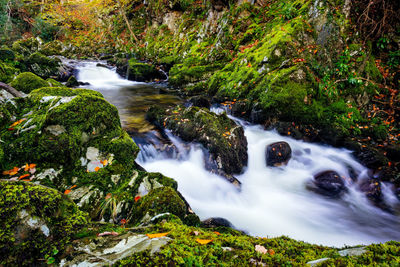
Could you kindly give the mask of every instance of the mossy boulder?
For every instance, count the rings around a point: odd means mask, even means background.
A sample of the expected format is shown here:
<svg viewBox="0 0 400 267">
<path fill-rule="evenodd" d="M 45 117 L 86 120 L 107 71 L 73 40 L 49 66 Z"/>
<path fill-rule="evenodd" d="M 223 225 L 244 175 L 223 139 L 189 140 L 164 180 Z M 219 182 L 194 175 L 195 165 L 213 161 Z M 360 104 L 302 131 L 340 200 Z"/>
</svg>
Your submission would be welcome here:
<svg viewBox="0 0 400 267">
<path fill-rule="evenodd" d="M 20 74 L 11 82 L 11 86 L 20 91 L 25 93 L 29 93 L 33 90 L 44 87 L 48 87 L 49 83 L 38 76 L 30 72 L 25 72 Z"/>
<path fill-rule="evenodd" d="M 73 237 L 81 228 L 86 226 L 89 222 L 87 214 L 79 210 L 77 206 L 64 195 L 56 190 L 39 185 L 26 182 L 15 182 L 0 180 L 0 222 L 2 226 L 0 232 L 0 265 L 6 265 L 33 266 L 43 264 L 43 259 L 51 257 L 58 258 L 66 247 L 71 241 Z"/>
<path fill-rule="evenodd" d="M 0 131 L 0 137 L 3 142 L 2 148 L 6 157 L 3 161 L 3 169 L 9 169 L 15 166 L 21 166 L 32 162 L 37 164 L 36 173 L 28 178 L 39 184 L 48 186 L 63 192 L 68 189 L 69 195 L 82 210 L 89 212 L 91 217 L 95 219 L 117 222 L 122 219 L 129 217 L 136 203 L 135 196 L 144 197 L 152 190 L 160 187 L 167 186 L 176 190 L 177 186 L 175 181 L 160 174 L 153 174 L 139 170 L 135 162 L 139 149 L 131 138 L 121 127 L 117 109 L 106 101 L 99 92 L 85 89 L 72 89 L 64 87 L 44 87 L 33 91 L 25 98 L 16 98 L 16 110 L 7 109 L 10 114 L 6 114 L 3 130 Z M 3 178 L 11 178 L 7 175 Z"/>
<path fill-rule="evenodd" d="M 60 60 L 56 58 L 50 58 L 38 52 L 34 52 L 36 53 L 31 54 L 24 63 L 29 70 L 39 76 L 45 79 L 52 77 L 57 77 L 59 73 L 59 68 L 61 64 Z"/>
<path fill-rule="evenodd" d="M 79 83 L 75 76 L 73 76 L 73 75 L 69 77 L 65 85 L 68 87 L 75 87 L 79 86 Z"/>
<path fill-rule="evenodd" d="M 152 65 L 148 63 L 142 62 L 137 61 L 137 60 L 133 58 L 128 61 L 128 78 L 129 80 L 140 81 L 151 81 L 155 79 L 158 79 L 163 78 L 157 69 Z"/>
<path fill-rule="evenodd" d="M 1 47 L 0 50 L 0 60 L 5 61 L 14 61 L 15 57 L 15 53 L 10 49 L 7 47 Z"/>
<path fill-rule="evenodd" d="M 218 173 L 221 171 L 229 175 L 236 173 L 241 173 L 243 169 L 247 164 L 248 157 L 247 152 L 247 141 L 245 137 L 243 128 L 227 117 L 225 113 L 218 115 L 213 113 L 206 109 L 193 106 L 188 108 L 178 107 L 164 111 L 159 108 L 155 107 L 150 108 L 147 114 L 148 119 L 152 122 L 159 128 L 163 129 L 167 128 L 185 141 L 192 142 L 198 142 L 205 146 L 209 151 L 213 158 L 212 162 L 208 162 L 207 166 Z"/>
<path fill-rule="evenodd" d="M 148 221 L 156 215 L 165 213 L 169 213 L 173 214 L 177 216 L 183 220 L 187 212 L 187 208 L 184 201 L 180 197 L 175 190 L 167 186 L 165 187 L 157 188 L 152 190 L 145 196 L 139 200 L 132 213 L 132 218 L 134 222 Z"/>
<path fill-rule="evenodd" d="M 15 68 L 1 61 L 0 62 L 0 82 L 8 83 L 11 82 L 15 75 L 19 72 L 18 69 Z"/>
<path fill-rule="evenodd" d="M 12 50 L 24 56 L 29 56 L 30 54 L 39 50 L 41 45 L 43 41 L 38 37 L 34 38 L 34 37 L 23 40 L 19 40 L 15 41 L 12 45 Z"/>
<path fill-rule="evenodd" d="M 49 42 L 44 44 L 41 48 L 39 52 L 47 56 L 60 55 L 62 54 L 64 49 L 63 45 L 60 41 L 56 40 Z"/>
</svg>

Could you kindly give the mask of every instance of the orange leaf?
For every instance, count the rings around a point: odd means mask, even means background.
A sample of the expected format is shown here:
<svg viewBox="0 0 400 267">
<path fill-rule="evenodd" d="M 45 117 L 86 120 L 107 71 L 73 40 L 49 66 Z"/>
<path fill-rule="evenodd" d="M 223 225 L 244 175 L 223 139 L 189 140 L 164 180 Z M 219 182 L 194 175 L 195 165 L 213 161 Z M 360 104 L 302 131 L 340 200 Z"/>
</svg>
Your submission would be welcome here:
<svg viewBox="0 0 400 267">
<path fill-rule="evenodd" d="M 36 164 L 30 164 L 29 167 L 31 169 L 36 167 Z"/>
<path fill-rule="evenodd" d="M 136 196 L 134 199 L 135 203 L 136 202 L 142 197 L 140 196 Z"/>
<path fill-rule="evenodd" d="M 26 164 L 24 168 L 24 171 L 28 171 L 29 169 L 29 164 Z"/>
<path fill-rule="evenodd" d="M 71 191 L 72 190 L 68 189 L 64 191 L 65 196 L 66 195 L 70 193 Z"/>
<path fill-rule="evenodd" d="M 100 170 L 100 167 L 95 167 L 95 169 L 94 169 L 96 172 Z"/>
<path fill-rule="evenodd" d="M 163 233 L 149 234 L 147 234 L 145 235 L 151 239 L 154 238 L 157 238 L 165 236 L 169 234 L 169 232 L 167 232 Z"/>
<path fill-rule="evenodd" d="M 214 232 L 215 234 L 220 235 L 221 235 L 219 232 L 215 231 Z"/>
<path fill-rule="evenodd" d="M 23 175 L 18 178 L 19 180 L 27 177 L 31 175 L 30 174 L 26 174 L 24 175 Z"/>
<path fill-rule="evenodd" d="M 22 119 L 17 121 L 10 125 L 12 126 L 9 127 L 13 127 L 17 125 L 26 120 L 25 118 Z"/>
<path fill-rule="evenodd" d="M 14 175 L 18 173 L 17 171 L 11 171 L 9 174 L 10 176 Z"/>
<path fill-rule="evenodd" d="M 108 193 L 105 197 L 106 200 L 112 197 L 112 194 L 110 193 Z"/>
<path fill-rule="evenodd" d="M 76 185 L 74 185 L 69 188 L 72 189 L 78 186 Z"/>
<path fill-rule="evenodd" d="M 269 249 L 268 252 L 271 256 L 275 255 L 275 251 L 273 249 Z"/>
<path fill-rule="evenodd" d="M 204 245 L 202 244 L 207 244 L 213 241 L 214 240 L 208 239 L 196 239 L 196 243 L 197 241 L 198 243 Z"/>
<path fill-rule="evenodd" d="M 105 160 L 103 161 L 100 162 L 104 165 L 102 166 L 106 166 L 108 164 L 108 160 Z"/>
</svg>

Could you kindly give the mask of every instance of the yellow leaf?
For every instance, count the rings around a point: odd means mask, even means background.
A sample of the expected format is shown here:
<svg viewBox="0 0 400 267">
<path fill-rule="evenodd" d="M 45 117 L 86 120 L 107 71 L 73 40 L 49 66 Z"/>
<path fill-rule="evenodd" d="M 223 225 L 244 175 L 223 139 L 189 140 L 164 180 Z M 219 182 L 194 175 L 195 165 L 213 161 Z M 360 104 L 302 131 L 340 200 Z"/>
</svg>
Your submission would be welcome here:
<svg viewBox="0 0 400 267">
<path fill-rule="evenodd" d="M 165 236 L 169 234 L 169 232 L 167 232 L 163 233 L 149 234 L 147 234 L 145 235 L 151 239 L 154 238 L 157 238 Z"/>
<path fill-rule="evenodd" d="M 196 239 L 196 243 L 197 241 L 198 243 L 203 245 L 206 244 L 207 244 L 213 241 L 214 240 L 208 239 Z"/>
</svg>

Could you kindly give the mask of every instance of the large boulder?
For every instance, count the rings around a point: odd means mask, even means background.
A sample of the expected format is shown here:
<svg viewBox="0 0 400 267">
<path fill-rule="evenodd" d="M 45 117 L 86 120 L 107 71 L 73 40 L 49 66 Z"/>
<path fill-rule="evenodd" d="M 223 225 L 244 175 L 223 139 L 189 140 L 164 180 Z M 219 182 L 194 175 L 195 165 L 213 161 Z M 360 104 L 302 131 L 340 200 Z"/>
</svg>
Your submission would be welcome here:
<svg viewBox="0 0 400 267">
<path fill-rule="evenodd" d="M 78 207 L 63 194 L 53 189 L 27 182 L 16 182 L 0 180 L 0 222 L 1 226 L 0 233 L 0 265 L 7 266 L 36 266 L 43 265 L 46 261 L 50 264 L 61 255 L 63 250 L 70 244 L 74 235 L 83 227 L 87 226 L 89 220 L 87 214 L 79 210 Z"/>
<path fill-rule="evenodd" d="M 154 190 L 165 186 L 171 188 L 183 202 L 183 198 L 176 191 L 177 185 L 174 180 L 157 173 L 148 173 L 140 169 L 134 161 L 139 150 L 133 140 L 121 127 L 117 109 L 106 101 L 100 93 L 91 90 L 50 87 L 46 87 L 32 91 L 26 98 L 13 98 L 13 104 L 9 101 L 0 106 L 5 108 L 4 118 L 1 122 L 5 127 L 1 127 L 0 133 L 2 156 L 1 166 L 5 171 L 5 178 L 16 179 L 24 175 L 28 174 L 25 178 L 33 182 L 54 188 L 69 195 L 81 210 L 87 211 L 93 219 L 115 222 L 132 217 L 132 213 L 139 204 L 138 199 L 143 198 Z M 25 166 L 16 171 L 6 172 L 14 166 Z M 182 218 L 185 219 L 190 213 L 187 207 Z M 139 222 L 143 219 L 136 214 L 134 222 Z M 33 169 L 29 167 L 32 163 L 37 164 Z M 142 209 L 143 217 L 147 214 L 146 210 Z M 154 205 L 162 205 L 153 200 Z"/>
<path fill-rule="evenodd" d="M 247 141 L 242 127 L 236 124 L 233 120 L 229 119 L 225 113 L 220 115 L 214 114 L 206 109 L 193 106 L 188 108 L 178 107 L 164 111 L 159 108 L 155 107 L 150 108 L 147 114 L 148 120 L 155 124 L 158 128 L 163 129 L 168 128 L 176 135 L 188 142 L 198 142 L 207 148 L 212 158 L 213 163 L 206 166 L 220 170 L 229 175 L 236 173 L 241 173 L 248 160 L 247 149 Z"/>
<path fill-rule="evenodd" d="M 0 48 L 0 60 L 8 62 L 10 62 L 14 61 L 15 57 L 15 53 L 10 49 L 7 47 L 4 46 Z"/>
<path fill-rule="evenodd" d="M 292 154 L 292 152 L 291 148 L 287 142 L 280 141 L 282 142 L 277 142 L 267 145 L 265 154 L 266 156 L 266 165 L 269 166 L 275 166 L 286 165 L 290 159 Z"/>
<path fill-rule="evenodd" d="M 337 172 L 329 170 L 327 171 L 321 172 L 315 175 L 314 174 L 314 178 L 313 182 L 315 186 L 315 191 L 318 193 L 331 197 L 336 197 L 340 196 L 340 194 L 346 190 L 345 185 L 344 178 L 340 176 Z"/>
<path fill-rule="evenodd" d="M 129 80 L 140 81 L 151 81 L 157 79 L 164 79 L 167 77 L 163 77 L 159 71 L 157 70 L 155 66 L 149 63 L 143 62 L 141 62 L 133 58 L 128 61 L 127 75 L 128 73 L 127 77 Z"/>
<path fill-rule="evenodd" d="M 29 93 L 33 90 L 38 89 L 44 87 L 48 87 L 49 83 L 38 76 L 30 72 L 25 72 L 20 74 L 11 82 L 11 86 L 20 91 L 25 93 Z"/>
</svg>

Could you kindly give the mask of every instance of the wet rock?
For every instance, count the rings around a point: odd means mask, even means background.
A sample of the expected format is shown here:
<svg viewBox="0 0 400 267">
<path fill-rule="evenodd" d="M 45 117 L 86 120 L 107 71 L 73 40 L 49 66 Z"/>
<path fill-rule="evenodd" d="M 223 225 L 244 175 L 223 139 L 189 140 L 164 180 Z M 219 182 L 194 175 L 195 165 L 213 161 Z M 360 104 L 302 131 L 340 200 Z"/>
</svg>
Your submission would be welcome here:
<svg viewBox="0 0 400 267">
<path fill-rule="evenodd" d="M 159 251 L 161 247 L 167 244 L 171 239 L 167 236 L 149 239 L 146 235 L 127 232 L 126 234 L 119 236 L 108 236 L 93 238 L 88 244 L 83 241 L 75 245 L 75 251 L 73 252 L 71 257 L 61 260 L 60 266 L 110 266 L 129 256 L 146 250 L 150 250 L 150 255 Z"/>
<path fill-rule="evenodd" d="M 345 185 L 344 180 L 337 172 L 333 171 L 325 171 L 314 175 L 314 179 L 313 182 L 316 187 L 315 190 L 318 193 L 328 196 L 332 197 L 336 197 L 340 195 L 345 189 Z"/>
<path fill-rule="evenodd" d="M 205 109 L 192 106 L 188 108 L 178 107 L 171 109 L 165 111 L 159 108 L 155 107 L 150 108 L 147 114 L 147 119 L 157 127 L 162 130 L 166 128 L 170 129 L 177 136 L 188 142 L 198 142 L 204 146 L 209 152 L 214 163 L 206 166 L 215 166 L 217 174 L 219 169 L 227 174 L 241 173 L 247 164 L 248 157 L 247 152 L 247 141 L 245 137 L 243 128 L 227 117 L 226 113 L 219 115 L 215 114 Z"/>
<path fill-rule="evenodd" d="M 359 182 L 359 188 L 366 196 L 369 199 L 375 203 L 378 203 L 382 201 L 382 195 L 381 184 L 379 180 L 375 179 L 367 178 Z"/>
<path fill-rule="evenodd" d="M 0 61 L 0 82 L 7 83 L 11 82 L 15 76 L 16 75 L 19 73 L 19 70 L 5 63 Z"/>
<path fill-rule="evenodd" d="M 32 54 L 26 59 L 25 63 L 29 70 L 35 74 L 45 79 L 52 77 L 57 77 L 59 73 L 59 68 L 61 64 L 61 61 L 57 58 L 50 58 L 40 53 L 37 52 Z"/>
<path fill-rule="evenodd" d="M 290 159 L 292 154 L 292 151 L 288 143 L 281 141 L 283 142 L 278 142 L 267 145 L 265 154 L 266 156 L 266 165 L 269 166 L 275 166 L 286 165 Z"/>
<path fill-rule="evenodd" d="M 163 79 L 165 78 L 157 69 L 154 65 L 136 60 L 136 59 L 133 58 L 128 61 L 127 76 L 128 80 L 139 81 L 151 81 L 157 79 Z"/>
<path fill-rule="evenodd" d="M 65 85 L 68 87 L 78 87 L 80 84 L 76 78 L 76 77 L 72 75 L 72 76 L 69 77 Z"/>
<path fill-rule="evenodd" d="M 228 227 L 233 228 L 233 226 L 231 222 L 224 218 L 218 217 L 211 217 L 213 218 L 209 218 L 202 221 L 201 222 L 202 227 L 212 228 L 221 227 Z"/>
<path fill-rule="evenodd" d="M 205 108 L 209 109 L 211 106 L 211 104 L 208 98 L 200 95 L 201 96 L 194 96 L 189 99 L 189 102 L 193 104 L 193 106 L 202 107 L 200 108 Z"/>
</svg>

